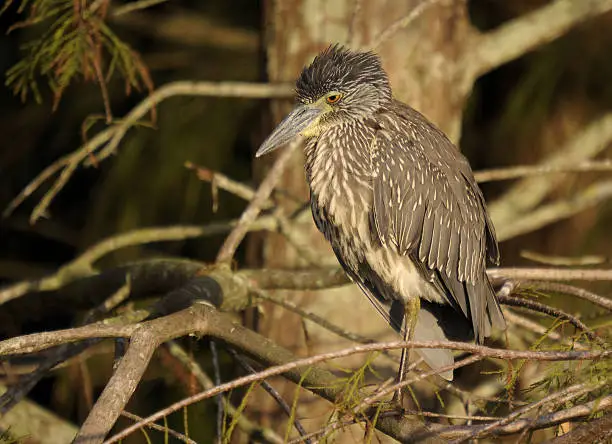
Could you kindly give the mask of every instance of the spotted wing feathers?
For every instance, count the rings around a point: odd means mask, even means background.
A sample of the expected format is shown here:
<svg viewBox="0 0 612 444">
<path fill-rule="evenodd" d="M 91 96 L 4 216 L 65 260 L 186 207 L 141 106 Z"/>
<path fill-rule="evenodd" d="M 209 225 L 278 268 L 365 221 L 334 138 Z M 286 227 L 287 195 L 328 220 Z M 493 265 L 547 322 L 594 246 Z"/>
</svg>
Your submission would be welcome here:
<svg viewBox="0 0 612 444">
<path fill-rule="evenodd" d="M 489 334 L 491 325 L 504 326 L 503 317 L 485 273 L 487 256 L 493 263 L 498 261 L 498 249 L 493 226 L 487 214 L 482 194 L 474 180 L 469 164 L 446 137 L 417 112 L 406 107 L 401 109 L 406 117 L 400 129 L 383 120 L 371 149 L 373 172 L 373 220 L 380 242 L 387 247 L 396 249 L 399 254 L 410 256 L 434 285 L 438 287 L 451 304 L 459 309 L 472 321 L 476 338 L 481 339 Z"/>
</svg>

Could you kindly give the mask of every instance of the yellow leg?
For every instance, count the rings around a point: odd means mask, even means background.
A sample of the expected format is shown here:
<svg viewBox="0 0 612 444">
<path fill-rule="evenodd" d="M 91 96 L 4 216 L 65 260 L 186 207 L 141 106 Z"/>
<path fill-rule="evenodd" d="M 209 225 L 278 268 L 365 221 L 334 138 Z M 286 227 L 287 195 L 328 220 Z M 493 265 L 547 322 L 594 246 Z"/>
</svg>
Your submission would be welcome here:
<svg viewBox="0 0 612 444">
<path fill-rule="evenodd" d="M 405 304 L 405 327 L 403 339 L 405 341 L 411 341 L 414 336 L 414 332 L 416 325 L 420 308 L 420 300 L 418 297 L 412 298 Z M 403 381 L 408 365 L 410 358 L 410 349 L 404 347 L 401 354 L 400 363 L 397 379 L 398 383 Z M 403 392 L 401 388 L 398 388 L 393 398 L 403 407 Z"/>
</svg>

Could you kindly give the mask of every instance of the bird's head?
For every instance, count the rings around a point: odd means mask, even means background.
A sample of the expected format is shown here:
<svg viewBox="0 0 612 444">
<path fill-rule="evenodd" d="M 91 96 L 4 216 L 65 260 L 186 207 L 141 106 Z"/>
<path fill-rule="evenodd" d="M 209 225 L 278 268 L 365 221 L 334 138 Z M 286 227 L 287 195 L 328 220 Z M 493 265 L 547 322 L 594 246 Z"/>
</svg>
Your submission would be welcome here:
<svg viewBox="0 0 612 444">
<path fill-rule="evenodd" d="M 393 100 L 388 78 L 377 55 L 371 52 L 354 52 L 337 45 L 329 47 L 317 56 L 310 65 L 304 68 L 296 83 L 297 105 L 283 120 L 263 143 L 256 154 L 257 157 L 272 151 L 288 142 L 299 134 L 308 137 L 315 137 L 329 127 L 353 120 L 365 119 Z"/>
</svg>

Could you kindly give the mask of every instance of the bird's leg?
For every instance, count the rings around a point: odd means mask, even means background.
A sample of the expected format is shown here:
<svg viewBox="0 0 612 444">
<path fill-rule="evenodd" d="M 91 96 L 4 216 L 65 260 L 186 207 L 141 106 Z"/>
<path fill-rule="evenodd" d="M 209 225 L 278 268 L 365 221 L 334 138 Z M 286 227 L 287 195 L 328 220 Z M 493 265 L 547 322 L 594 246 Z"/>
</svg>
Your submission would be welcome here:
<svg viewBox="0 0 612 444">
<path fill-rule="evenodd" d="M 405 320 L 405 327 L 403 339 L 406 342 L 411 341 L 413 338 L 420 308 L 420 297 L 413 297 L 405 304 L 404 308 L 405 312 L 404 316 Z M 401 353 L 400 364 L 397 378 L 397 382 L 400 383 L 403 381 L 408 365 L 410 358 L 410 348 L 403 348 Z M 403 390 L 398 388 L 394 396 L 394 401 L 397 402 L 403 409 Z"/>
</svg>

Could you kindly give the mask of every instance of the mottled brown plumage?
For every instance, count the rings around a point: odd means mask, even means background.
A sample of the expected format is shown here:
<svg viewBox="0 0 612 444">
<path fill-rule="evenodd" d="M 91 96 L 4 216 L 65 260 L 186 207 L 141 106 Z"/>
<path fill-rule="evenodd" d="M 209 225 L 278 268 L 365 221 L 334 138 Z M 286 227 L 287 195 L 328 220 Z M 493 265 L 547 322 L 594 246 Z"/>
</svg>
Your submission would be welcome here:
<svg viewBox="0 0 612 444">
<path fill-rule="evenodd" d="M 387 77 L 377 56 L 372 53 L 352 52 L 334 45 L 322 53 L 301 73 L 296 85 L 299 105 L 279 126 L 258 151 L 258 155 L 269 151 L 299 133 L 306 136 L 306 172 L 311 192 L 311 208 L 316 225 L 330 243 L 341 265 L 396 330 L 401 331 L 405 317 L 404 307 L 417 298 L 421 306 L 413 333 L 416 339 L 452 339 L 481 341 L 491 334 L 491 327 L 505 328 L 504 319 L 486 274 L 487 259 L 497 265 L 499 256 L 494 229 L 487 213 L 484 199 L 467 161 L 442 132 L 418 112 L 393 98 Z M 445 350 L 420 350 L 430 366 L 437 368 L 452 363 L 452 354 Z M 451 379 L 452 371 L 443 375 Z"/>
</svg>

